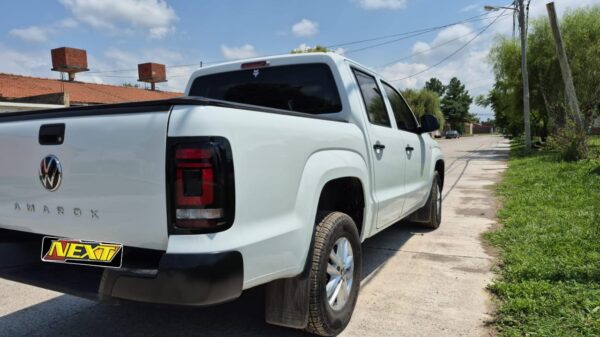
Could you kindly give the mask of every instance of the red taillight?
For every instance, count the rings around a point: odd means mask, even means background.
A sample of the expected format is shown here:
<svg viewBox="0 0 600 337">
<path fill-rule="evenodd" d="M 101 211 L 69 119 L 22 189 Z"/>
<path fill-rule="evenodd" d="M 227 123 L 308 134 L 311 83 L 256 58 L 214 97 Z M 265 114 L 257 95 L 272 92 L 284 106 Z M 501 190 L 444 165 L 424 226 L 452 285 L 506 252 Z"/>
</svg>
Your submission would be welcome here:
<svg viewBox="0 0 600 337">
<path fill-rule="evenodd" d="M 173 140 L 171 150 L 173 163 L 171 173 L 171 180 L 172 201 L 171 216 L 174 230 L 187 230 L 208 232 L 217 231 L 228 228 L 233 222 L 234 201 L 233 178 L 233 168 L 229 144 L 224 138 L 212 137 L 181 141 Z"/>
</svg>

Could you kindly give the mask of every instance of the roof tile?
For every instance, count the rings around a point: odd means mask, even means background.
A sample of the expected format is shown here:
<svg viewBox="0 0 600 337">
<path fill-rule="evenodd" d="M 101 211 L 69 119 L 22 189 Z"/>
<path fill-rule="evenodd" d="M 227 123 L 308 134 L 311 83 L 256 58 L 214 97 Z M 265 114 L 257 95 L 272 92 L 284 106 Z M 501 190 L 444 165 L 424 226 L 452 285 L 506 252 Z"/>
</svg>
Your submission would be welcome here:
<svg viewBox="0 0 600 337">
<path fill-rule="evenodd" d="M 88 104 L 102 104 L 141 101 L 164 99 L 182 96 L 182 93 L 175 92 L 155 91 L 129 87 L 101 84 L 97 84 L 81 82 L 69 82 L 52 79 L 32 77 L 10 74 L 0 73 L 0 97 L 11 100 L 25 97 L 57 93 L 68 92 L 71 103 Z"/>
</svg>

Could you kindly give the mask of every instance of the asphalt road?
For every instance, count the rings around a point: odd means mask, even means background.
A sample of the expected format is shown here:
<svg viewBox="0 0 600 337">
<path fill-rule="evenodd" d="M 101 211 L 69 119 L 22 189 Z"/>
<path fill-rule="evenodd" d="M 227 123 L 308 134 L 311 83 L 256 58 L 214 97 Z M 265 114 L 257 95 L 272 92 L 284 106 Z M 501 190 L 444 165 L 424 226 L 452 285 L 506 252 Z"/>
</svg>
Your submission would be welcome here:
<svg viewBox="0 0 600 337">
<path fill-rule="evenodd" d="M 438 230 L 432 231 L 399 223 L 363 243 L 363 268 L 362 289 L 352 321 L 341 336 L 488 336 L 492 333 L 486 325 L 493 309 L 485 288 L 492 278 L 493 254 L 482 242 L 480 235 L 495 224 L 494 217 L 497 205 L 492 188 L 505 168 L 509 144 L 498 136 L 477 136 L 452 140 L 440 140 L 446 159 L 446 178 L 444 190 L 443 222 Z M 231 303 L 203 309 L 144 305 L 140 304 L 106 305 L 0 279 L 0 336 L 189 336 L 307 336 L 302 332 L 267 325 L 264 321 L 263 293 L 260 288 L 244 293 L 240 299 Z"/>
</svg>

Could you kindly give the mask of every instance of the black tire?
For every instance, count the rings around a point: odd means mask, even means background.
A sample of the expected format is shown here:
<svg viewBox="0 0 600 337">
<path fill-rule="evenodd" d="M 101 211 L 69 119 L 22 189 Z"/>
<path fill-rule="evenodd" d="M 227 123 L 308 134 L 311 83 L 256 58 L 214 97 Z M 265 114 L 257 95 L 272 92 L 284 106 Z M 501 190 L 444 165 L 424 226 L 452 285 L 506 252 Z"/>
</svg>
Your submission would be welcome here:
<svg viewBox="0 0 600 337">
<path fill-rule="evenodd" d="M 321 336 L 333 336 L 339 334 L 349 323 L 357 300 L 360 286 L 361 268 L 361 248 L 359 235 L 355 224 L 352 218 L 342 212 L 329 212 L 318 214 L 312 253 L 309 280 L 310 284 L 309 297 L 309 318 L 306 331 Z M 344 281 L 340 281 L 341 286 L 351 287 L 346 301 L 334 302 L 333 307 L 329 302 L 326 287 L 329 281 L 333 280 L 326 270 L 330 262 L 330 254 L 334 248 L 347 243 L 342 239 L 346 239 L 352 249 L 353 261 L 353 271 L 346 273 L 338 269 L 340 276 Z M 352 281 L 350 286 L 346 280 L 348 275 L 352 275 Z M 342 305 L 335 309 L 335 305 Z M 330 264 L 335 265 L 332 259 Z"/>
<path fill-rule="evenodd" d="M 430 220 L 421 224 L 428 228 L 436 229 L 440 227 L 442 216 L 442 209 L 441 180 L 437 171 L 434 174 L 432 186 L 429 199 L 425 207 L 430 207 Z"/>
</svg>

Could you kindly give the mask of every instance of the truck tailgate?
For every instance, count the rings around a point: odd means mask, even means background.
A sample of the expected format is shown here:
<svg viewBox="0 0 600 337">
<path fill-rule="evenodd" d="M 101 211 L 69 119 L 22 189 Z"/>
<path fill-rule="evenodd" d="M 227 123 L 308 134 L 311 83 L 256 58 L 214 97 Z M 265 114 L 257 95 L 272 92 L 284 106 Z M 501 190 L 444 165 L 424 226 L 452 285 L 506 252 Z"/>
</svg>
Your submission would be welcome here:
<svg viewBox="0 0 600 337">
<path fill-rule="evenodd" d="M 49 111 L 20 116 L 14 114 L 7 118 L 0 114 L 0 220 L 0 228 L 16 230 L 68 238 L 121 243 L 127 246 L 165 250 L 168 238 L 167 227 L 165 160 L 167 127 L 170 105 L 126 105 L 121 107 L 101 106 L 96 108 L 70 109 L 59 111 Z M 51 145 L 41 145 L 39 137 L 42 125 L 64 124 L 64 138 L 62 144 L 58 144 L 59 140 L 50 138 Z M 51 158 L 57 159 L 62 169 L 59 186 L 55 186 L 59 176 L 52 176 L 56 164 Z M 44 186 L 39 172 L 51 171 Z"/>
</svg>

